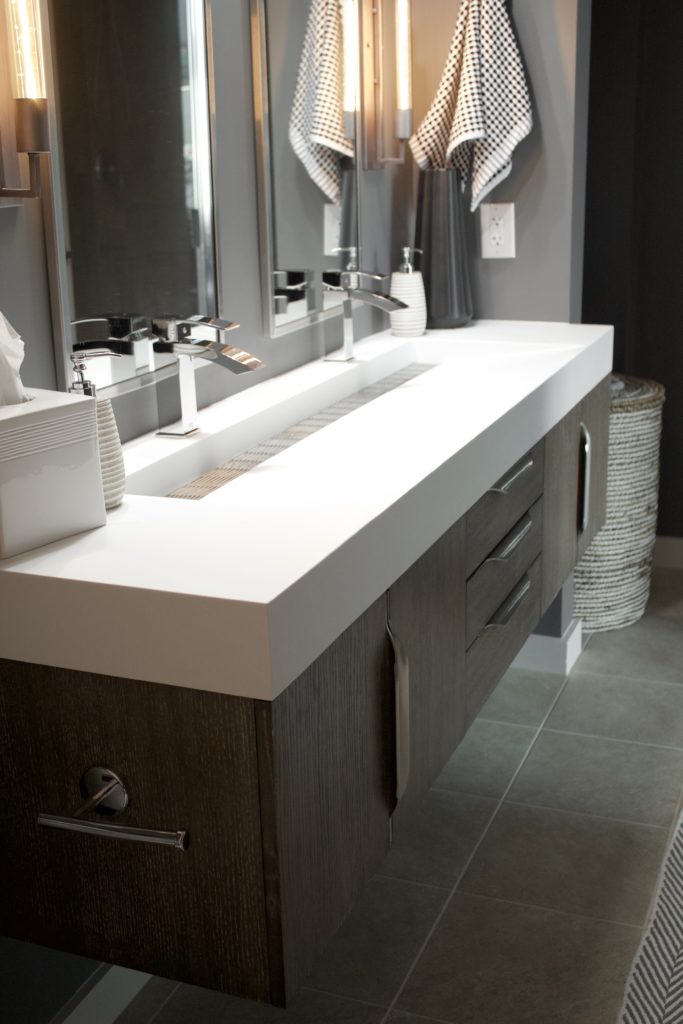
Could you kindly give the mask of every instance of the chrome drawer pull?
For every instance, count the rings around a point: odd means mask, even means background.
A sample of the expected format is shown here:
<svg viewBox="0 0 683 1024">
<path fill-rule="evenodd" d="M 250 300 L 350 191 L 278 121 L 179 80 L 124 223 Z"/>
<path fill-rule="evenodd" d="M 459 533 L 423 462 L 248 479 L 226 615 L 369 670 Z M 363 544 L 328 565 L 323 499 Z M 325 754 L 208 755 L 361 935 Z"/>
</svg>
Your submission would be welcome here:
<svg viewBox="0 0 683 1024">
<path fill-rule="evenodd" d="M 496 612 L 484 629 L 489 629 L 503 627 L 507 625 L 516 610 L 526 598 L 529 594 L 531 590 L 531 580 L 526 575 L 520 583 Z"/>
<path fill-rule="evenodd" d="M 113 771 L 99 766 L 92 768 L 85 772 L 81 780 L 81 788 L 87 799 L 74 813 L 72 817 L 42 813 L 38 814 L 37 823 L 41 826 L 88 834 L 168 846 L 183 850 L 187 848 L 188 839 L 186 830 L 167 831 L 112 824 L 101 821 L 86 821 L 81 817 L 87 812 L 96 809 L 103 814 L 114 816 L 123 812 L 128 804 L 128 794 L 121 778 Z"/>
<path fill-rule="evenodd" d="M 592 452 L 591 435 L 585 423 L 581 421 L 580 426 L 584 462 L 583 493 L 581 516 L 579 528 L 582 534 L 588 526 L 590 511 L 590 489 Z"/>
<path fill-rule="evenodd" d="M 512 471 L 510 476 L 500 484 L 492 487 L 489 490 L 494 493 L 507 494 L 519 478 L 532 469 L 534 465 L 534 461 L 533 457 L 529 457 L 523 465 L 518 469 Z"/>
<path fill-rule="evenodd" d="M 401 799 L 407 789 L 410 772 L 410 694 L 409 661 L 403 645 L 398 637 L 392 630 L 387 619 L 387 632 L 391 642 L 394 654 L 395 708 L 396 756 L 396 796 L 397 802 Z"/>
<path fill-rule="evenodd" d="M 515 536 L 508 540 L 507 538 L 503 540 L 497 549 L 496 548 L 486 561 L 506 561 L 527 535 L 531 529 L 533 524 L 531 517 L 527 514 L 525 517 L 525 521 Z"/>
<path fill-rule="evenodd" d="M 85 821 L 79 818 L 40 813 L 37 820 L 39 825 L 47 827 L 138 842 L 169 846 L 182 850 L 186 850 L 188 843 L 187 831 L 181 830 L 174 832 L 110 824 L 106 822 L 95 822 Z"/>
</svg>

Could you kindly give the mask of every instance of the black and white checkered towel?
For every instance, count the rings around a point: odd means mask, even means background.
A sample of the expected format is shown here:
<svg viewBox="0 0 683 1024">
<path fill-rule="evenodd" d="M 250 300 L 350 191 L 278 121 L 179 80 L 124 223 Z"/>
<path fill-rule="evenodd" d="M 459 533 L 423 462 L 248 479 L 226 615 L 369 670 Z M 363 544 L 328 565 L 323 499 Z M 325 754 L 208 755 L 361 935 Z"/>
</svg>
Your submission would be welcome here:
<svg viewBox="0 0 683 1024">
<path fill-rule="evenodd" d="M 475 210 L 483 198 L 510 173 L 512 152 L 519 141 L 530 132 L 532 125 L 531 104 L 523 67 L 506 7 L 506 0 L 462 0 L 450 51 L 436 95 L 427 114 L 409 143 L 418 165 L 423 168 L 442 168 L 454 166 L 461 172 L 464 187 L 471 184 L 471 209 Z"/>
<path fill-rule="evenodd" d="M 343 79 L 341 14 L 339 0 L 312 0 L 303 46 L 289 127 L 289 138 L 295 152 L 302 162 L 311 178 L 334 203 L 341 199 L 341 179 L 340 156 L 354 156 L 353 141 L 345 138 L 342 102 Z"/>
</svg>

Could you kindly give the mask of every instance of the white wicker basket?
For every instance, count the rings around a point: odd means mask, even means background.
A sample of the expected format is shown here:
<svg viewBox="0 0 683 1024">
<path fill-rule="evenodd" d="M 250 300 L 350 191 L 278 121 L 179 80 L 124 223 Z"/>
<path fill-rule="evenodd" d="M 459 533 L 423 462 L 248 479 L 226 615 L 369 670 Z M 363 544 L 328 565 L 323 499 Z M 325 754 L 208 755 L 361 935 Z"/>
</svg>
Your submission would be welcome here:
<svg viewBox="0 0 683 1024">
<path fill-rule="evenodd" d="M 609 428 L 606 522 L 575 569 L 574 607 L 576 615 L 582 618 L 586 631 L 598 632 L 628 626 L 643 615 L 649 594 L 652 559 L 657 523 L 660 439 L 665 391 L 661 385 L 652 381 L 615 375 L 612 379 L 612 397 Z"/>
</svg>

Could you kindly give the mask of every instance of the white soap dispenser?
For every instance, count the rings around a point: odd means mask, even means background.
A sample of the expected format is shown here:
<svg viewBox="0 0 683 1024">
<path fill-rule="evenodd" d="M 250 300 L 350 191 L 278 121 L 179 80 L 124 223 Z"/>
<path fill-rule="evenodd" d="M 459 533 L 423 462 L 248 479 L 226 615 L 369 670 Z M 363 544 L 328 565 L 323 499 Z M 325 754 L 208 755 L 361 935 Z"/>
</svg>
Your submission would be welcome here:
<svg viewBox="0 0 683 1024">
<path fill-rule="evenodd" d="M 402 262 L 398 270 L 391 275 L 390 295 L 404 302 L 407 308 L 390 313 L 391 333 L 396 336 L 407 337 L 416 337 L 425 333 L 427 318 L 427 311 L 424 285 L 421 272 L 413 268 L 412 253 L 422 251 L 405 245 L 402 249 Z"/>
<path fill-rule="evenodd" d="M 96 396 L 96 387 L 92 382 L 85 379 L 86 365 L 85 358 L 118 355 L 106 349 L 75 353 L 71 355 L 75 378 L 69 390 L 73 393 L 97 397 L 96 405 L 98 440 L 105 507 L 108 511 L 121 505 L 125 489 L 125 468 L 121 442 L 112 406 L 110 400 Z"/>
</svg>

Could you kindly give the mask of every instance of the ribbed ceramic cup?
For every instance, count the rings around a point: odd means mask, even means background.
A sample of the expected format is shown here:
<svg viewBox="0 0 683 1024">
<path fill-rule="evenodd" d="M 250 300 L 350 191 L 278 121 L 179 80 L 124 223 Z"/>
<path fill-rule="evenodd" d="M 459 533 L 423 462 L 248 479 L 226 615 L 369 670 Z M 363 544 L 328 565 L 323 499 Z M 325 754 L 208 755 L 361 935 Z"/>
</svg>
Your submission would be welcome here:
<svg viewBox="0 0 683 1024">
<path fill-rule="evenodd" d="M 427 326 L 431 328 L 453 328 L 463 326 L 472 319 L 473 311 L 465 230 L 465 219 L 459 175 L 455 168 L 420 170 L 416 222 L 415 247 L 423 251 L 417 258 L 424 281 L 428 315 Z"/>
</svg>

